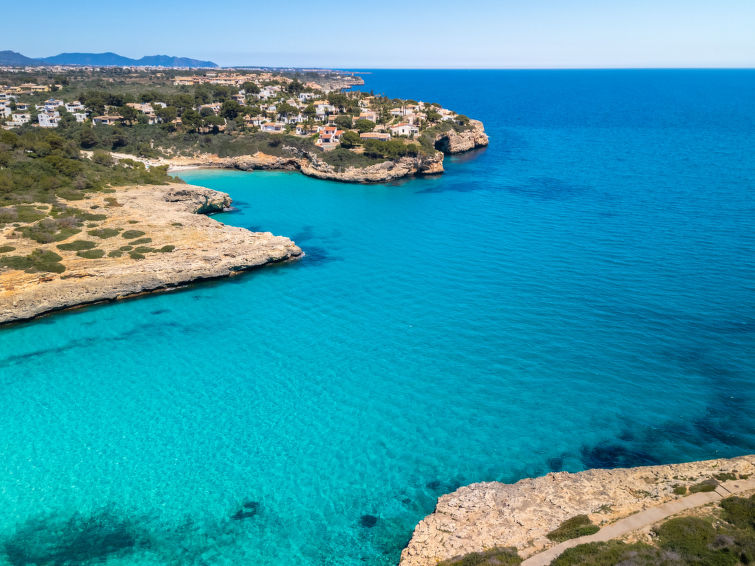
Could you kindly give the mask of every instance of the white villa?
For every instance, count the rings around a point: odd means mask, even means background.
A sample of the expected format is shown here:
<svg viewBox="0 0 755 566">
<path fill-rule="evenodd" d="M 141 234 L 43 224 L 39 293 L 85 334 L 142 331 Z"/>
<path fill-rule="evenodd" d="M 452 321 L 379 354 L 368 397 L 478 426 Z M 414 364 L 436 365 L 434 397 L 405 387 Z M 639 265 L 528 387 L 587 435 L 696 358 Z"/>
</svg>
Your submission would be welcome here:
<svg viewBox="0 0 755 566">
<path fill-rule="evenodd" d="M 54 128 L 59 126 L 60 115 L 58 111 L 49 112 L 39 113 L 37 117 L 38 119 L 39 126 L 43 128 Z"/>
<path fill-rule="evenodd" d="M 408 136 L 415 135 L 419 134 L 419 129 L 417 126 L 404 122 L 390 127 L 391 134 L 395 136 Z"/>
<path fill-rule="evenodd" d="M 67 112 L 71 113 L 75 113 L 85 111 L 85 108 L 80 101 L 74 101 L 70 103 L 65 103 L 64 106 Z"/>
<path fill-rule="evenodd" d="M 284 128 L 284 124 L 280 123 L 270 122 L 272 123 L 266 123 L 261 125 L 261 131 L 265 132 L 274 133 L 282 133 Z"/>
</svg>

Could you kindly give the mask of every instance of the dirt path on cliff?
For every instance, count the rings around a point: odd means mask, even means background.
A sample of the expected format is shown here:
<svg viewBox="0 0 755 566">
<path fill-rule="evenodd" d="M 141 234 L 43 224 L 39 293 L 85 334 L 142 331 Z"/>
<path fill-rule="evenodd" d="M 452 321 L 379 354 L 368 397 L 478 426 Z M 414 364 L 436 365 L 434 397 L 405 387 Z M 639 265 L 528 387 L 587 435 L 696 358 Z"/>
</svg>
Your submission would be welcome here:
<svg viewBox="0 0 755 566">
<path fill-rule="evenodd" d="M 719 484 L 714 491 L 697 493 L 650 508 L 624 518 L 604 527 L 597 533 L 591 535 L 569 540 L 549 548 L 524 560 L 521 566 L 548 566 L 555 559 L 568 549 L 581 544 L 596 542 L 603 542 L 618 538 L 630 533 L 652 525 L 660 521 L 682 512 L 709 504 L 739 493 L 755 490 L 755 479 L 747 480 L 733 480 Z"/>
</svg>

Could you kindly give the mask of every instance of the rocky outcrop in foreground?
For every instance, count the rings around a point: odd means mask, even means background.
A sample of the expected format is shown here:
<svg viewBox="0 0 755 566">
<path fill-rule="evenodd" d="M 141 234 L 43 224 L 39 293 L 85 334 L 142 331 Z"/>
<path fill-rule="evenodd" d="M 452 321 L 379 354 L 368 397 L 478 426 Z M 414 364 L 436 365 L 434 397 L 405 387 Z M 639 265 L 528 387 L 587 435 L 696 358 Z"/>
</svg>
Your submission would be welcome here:
<svg viewBox="0 0 755 566">
<path fill-rule="evenodd" d="M 0 268 L 0 324 L 28 319 L 50 312 L 86 304 L 118 299 L 150 291 L 163 290 L 200 280 L 222 277 L 267 264 L 299 257 L 303 253 L 290 239 L 268 233 L 254 233 L 243 228 L 226 226 L 202 214 L 222 210 L 230 205 L 231 199 L 227 194 L 200 187 L 176 184 L 164 186 L 146 186 L 117 189 L 115 193 L 94 193 L 82 201 L 73 201 L 75 207 L 106 215 L 106 219 L 86 225 L 95 229 L 81 232 L 61 243 L 85 240 L 105 254 L 101 257 L 84 257 L 75 251 L 58 248 L 60 242 L 41 244 L 20 236 L 10 227 L 0 231 L 0 243 L 14 247 L 13 255 L 23 256 L 39 249 L 57 253 L 66 269 L 62 273 L 46 272 L 30 272 L 18 269 Z"/>
<path fill-rule="evenodd" d="M 691 486 L 710 479 L 728 479 L 731 473 L 737 477 L 747 477 L 755 473 L 755 456 L 750 455 L 728 460 L 724 459 L 681 464 L 605 470 L 595 469 L 573 474 L 565 472 L 553 473 L 543 477 L 524 479 L 514 484 L 491 482 L 472 484 L 440 498 L 434 512 L 417 525 L 410 542 L 401 555 L 401 566 L 433 566 L 442 560 L 495 547 L 516 547 L 522 557 L 526 557 L 555 544 L 544 536 L 556 528 L 565 520 L 584 513 L 597 525 L 604 525 L 649 507 L 680 497 L 673 492 L 676 486 Z"/>
<path fill-rule="evenodd" d="M 460 132 L 458 132 L 452 129 L 436 136 L 435 144 L 437 148 L 446 154 L 456 154 L 468 151 L 488 145 L 489 141 L 487 134 L 485 133 L 483 123 L 477 120 L 470 120 L 470 128 Z"/>
</svg>

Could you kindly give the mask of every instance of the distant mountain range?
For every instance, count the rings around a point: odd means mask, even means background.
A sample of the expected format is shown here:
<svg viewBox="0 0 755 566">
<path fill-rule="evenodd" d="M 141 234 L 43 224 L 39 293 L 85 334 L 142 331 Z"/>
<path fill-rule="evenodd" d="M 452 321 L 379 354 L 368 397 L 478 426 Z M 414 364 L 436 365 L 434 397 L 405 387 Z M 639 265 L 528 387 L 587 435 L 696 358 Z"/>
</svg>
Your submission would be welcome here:
<svg viewBox="0 0 755 566">
<path fill-rule="evenodd" d="M 62 53 L 54 56 L 34 59 L 13 51 L 0 51 L 0 65 L 11 66 L 61 65 L 100 66 L 152 66 L 175 67 L 218 67 L 217 63 L 182 57 L 177 57 L 162 55 L 145 56 L 139 59 L 128 58 L 111 52 L 101 53 Z"/>
</svg>

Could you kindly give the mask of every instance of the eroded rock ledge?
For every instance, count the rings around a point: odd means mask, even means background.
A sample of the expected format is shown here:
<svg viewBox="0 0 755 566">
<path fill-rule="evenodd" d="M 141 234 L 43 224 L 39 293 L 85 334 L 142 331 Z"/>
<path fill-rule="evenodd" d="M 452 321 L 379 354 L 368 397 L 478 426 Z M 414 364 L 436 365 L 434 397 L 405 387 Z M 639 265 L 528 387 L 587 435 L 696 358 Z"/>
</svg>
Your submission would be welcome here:
<svg viewBox="0 0 755 566">
<path fill-rule="evenodd" d="M 451 129 L 436 136 L 435 143 L 437 149 L 431 156 L 403 157 L 394 161 L 389 160 L 366 167 L 333 167 L 316 154 L 292 147 L 284 146 L 289 155 L 285 156 L 274 156 L 260 152 L 250 155 L 223 157 L 212 154 L 201 154 L 190 157 L 176 157 L 168 159 L 145 159 L 123 154 L 113 154 L 116 159 L 121 158 L 135 159 L 150 165 L 167 165 L 174 171 L 189 168 L 218 168 L 237 169 L 246 171 L 259 170 L 271 170 L 298 171 L 306 175 L 326 180 L 354 183 L 381 183 L 416 175 L 436 175 L 444 172 L 444 154 L 455 154 L 486 146 L 489 142 L 482 121 L 470 120 L 470 128 L 461 132 Z"/>
<path fill-rule="evenodd" d="M 606 470 L 595 469 L 573 474 L 565 472 L 552 473 L 542 477 L 524 479 L 514 484 L 491 482 L 471 484 L 439 498 L 435 511 L 417 524 L 410 542 L 401 555 L 401 566 L 433 566 L 442 560 L 495 547 L 515 546 L 523 558 L 555 544 L 544 536 L 566 520 L 580 514 L 587 514 L 596 525 L 604 525 L 643 509 L 680 497 L 674 494 L 674 486 L 691 486 L 727 472 L 746 477 L 755 473 L 755 455 L 681 464 Z"/>
<path fill-rule="evenodd" d="M 268 233 L 255 233 L 243 228 L 224 225 L 202 214 L 222 210 L 231 204 L 228 194 L 200 187 L 175 184 L 163 186 L 147 186 L 119 188 L 113 193 L 94 193 L 82 201 L 73 201 L 75 207 L 105 214 L 107 218 L 98 224 L 97 229 L 118 231 L 118 235 L 101 238 L 89 235 L 85 230 L 65 241 L 84 240 L 94 241 L 105 257 L 89 259 L 80 256 L 74 251 L 62 251 L 56 243 L 41 244 L 15 234 L 13 226 L 0 231 L 0 243 L 14 246 L 16 256 L 30 253 L 35 249 L 49 250 L 61 256 L 65 271 L 61 273 L 31 273 L 18 269 L 0 268 L 0 324 L 30 319 L 49 312 L 86 304 L 118 299 L 150 291 L 163 290 L 195 281 L 228 276 L 238 272 L 299 257 L 303 253 L 290 239 Z M 165 246 L 172 251 L 160 253 L 145 253 L 136 260 L 127 251 L 110 258 L 110 252 L 117 254 L 120 248 L 139 241 L 141 236 L 126 239 L 127 231 L 138 231 L 151 241 L 145 245 L 156 252 Z"/>
</svg>

